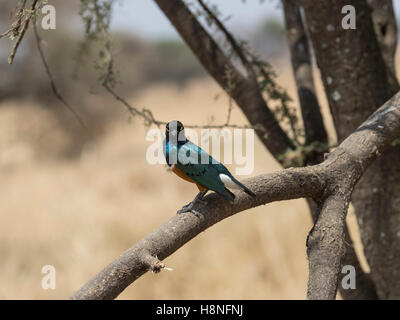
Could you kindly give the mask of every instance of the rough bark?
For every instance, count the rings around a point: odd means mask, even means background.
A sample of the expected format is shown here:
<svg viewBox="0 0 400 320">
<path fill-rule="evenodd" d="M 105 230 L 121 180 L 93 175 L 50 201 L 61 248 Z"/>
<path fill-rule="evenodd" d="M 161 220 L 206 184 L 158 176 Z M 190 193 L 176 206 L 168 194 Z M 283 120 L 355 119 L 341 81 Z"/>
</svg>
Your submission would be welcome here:
<svg viewBox="0 0 400 320">
<path fill-rule="evenodd" d="M 308 299 L 335 299 L 341 262 L 345 251 L 344 235 L 344 223 L 352 189 L 369 165 L 387 149 L 395 138 L 400 137 L 400 92 L 375 113 L 352 134 L 321 164 L 302 168 L 289 168 L 276 173 L 263 175 L 248 179 L 244 182 L 258 195 L 255 200 L 242 193 L 238 194 L 233 205 L 213 193 L 207 197 L 207 205 L 194 208 L 200 213 L 200 218 L 190 213 L 175 216 L 159 229 L 143 239 L 124 253 L 79 290 L 72 295 L 71 299 L 111 299 L 116 297 L 130 284 L 148 270 L 157 272 L 165 266 L 160 262 L 205 229 L 234 214 L 259 205 L 275 201 L 305 197 L 314 199 L 320 206 L 320 214 L 310 238 L 308 252 L 310 267 Z"/>
<path fill-rule="evenodd" d="M 355 0 L 351 1 L 345 0 L 320 1 L 302 0 L 307 22 L 308 28 L 315 52 L 318 66 L 321 71 L 321 75 L 338 136 L 340 142 L 357 128 L 368 115 L 375 110 L 392 95 L 388 87 L 388 80 L 385 66 L 375 34 L 371 17 L 371 10 L 364 0 Z M 353 5 L 356 9 L 357 19 L 356 29 L 350 29 L 346 30 L 342 28 L 342 7 L 349 4 Z"/>
<path fill-rule="evenodd" d="M 360 124 L 363 118 L 375 110 L 380 104 L 391 96 L 393 88 L 390 84 L 390 77 L 373 26 L 371 9 L 365 0 L 333 0 L 328 3 L 321 1 L 302 0 L 313 45 L 336 128 L 339 140 L 342 140 Z M 400 284 L 398 272 L 400 265 L 400 255 L 399 251 L 400 239 L 398 232 L 400 224 L 400 161 L 399 147 L 392 147 L 386 151 L 385 155 L 375 162 L 363 176 L 353 194 L 352 200 L 356 213 L 365 253 L 368 262 L 371 269 L 371 276 L 376 287 L 379 298 L 400 298 Z M 342 15 L 341 11 L 342 7 L 349 4 L 353 5 L 356 9 L 357 17 L 357 29 L 344 30 L 341 26 Z"/>
<path fill-rule="evenodd" d="M 346 188 L 342 192 L 328 196 L 319 207 L 319 216 L 310 235 L 308 245 L 308 252 L 310 274 L 308 282 L 307 299 L 335 299 L 337 290 L 341 263 L 345 252 L 344 231 L 345 216 L 346 216 L 349 203 L 350 190 Z M 331 258 L 337 256 L 337 260 Z M 319 249 L 314 249 L 315 245 Z"/>
<path fill-rule="evenodd" d="M 340 271 L 344 265 L 349 265 L 354 266 L 356 274 L 356 289 L 346 289 L 339 285 L 338 287 L 341 297 L 346 300 L 374 300 L 378 298 L 375 286 L 369 274 L 362 269 L 360 262 L 355 250 L 353 241 L 348 230 L 347 223 L 344 226 L 344 243 L 346 247 L 345 253 L 341 263 Z M 316 223 L 320 214 L 321 210 L 320 206 L 312 199 L 307 199 L 307 203 L 310 209 L 314 225 L 307 240 L 307 247 L 309 244 L 311 234 L 315 227 L 315 223 Z M 338 281 L 340 284 L 345 274 L 339 272 Z"/>
</svg>

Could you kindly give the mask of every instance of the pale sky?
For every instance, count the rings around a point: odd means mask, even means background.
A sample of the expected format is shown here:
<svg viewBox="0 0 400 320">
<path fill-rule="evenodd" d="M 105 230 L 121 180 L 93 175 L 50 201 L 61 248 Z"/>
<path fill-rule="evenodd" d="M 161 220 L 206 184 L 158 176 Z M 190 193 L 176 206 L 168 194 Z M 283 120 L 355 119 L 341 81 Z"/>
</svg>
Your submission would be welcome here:
<svg viewBox="0 0 400 320">
<path fill-rule="evenodd" d="M 129 30 L 138 35 L 144 38 L 150 38 L 154 39 L 167 37 L 172 38 L 178 38 L 178 35 L 173 27 L 153 0 L 122 0 L 116 3 L 114 10 L 114 17 L 116 17 L 112 22 L 112 28 L 116 29 Z M 217 4 L 224 17 L 231 15 L 233 16 L 226 24 L 235 31 L 239 31 L 245 33 L 252 31 L 268 17 L 274 16 L 283 22 L 282 13 L 280 9 L 280 0 L 266 0 L 262 1 L 258 0 L 212 0 L 208 3 Z"/>
<path fill-rule="evenodd" d="M 115 6 L 114 17 L 116 17 L 112 22 L 112 28 L 115 29 L 129 30 L 143 38 L 157 39 L 158 38 L 177 38 L 179 37 L 175 30 L 153 0 L 119 0 Z M 247 34 L 255 29 L 269 17 L 273 16 L 277 19 L 283 22 L 280 0 L 266 0 L 262 1 L 258 0 L 210 0 L 209 3 L 218 5 L 219 9 L 223 12 L 224 17 L 232 15 L 232 18 L 225 23 L 233 32 L 239 35 L 243 35 Z M 400 16 L 400 0 L 393 0 L 395 10 L 398 20 Z"/>
</svg>

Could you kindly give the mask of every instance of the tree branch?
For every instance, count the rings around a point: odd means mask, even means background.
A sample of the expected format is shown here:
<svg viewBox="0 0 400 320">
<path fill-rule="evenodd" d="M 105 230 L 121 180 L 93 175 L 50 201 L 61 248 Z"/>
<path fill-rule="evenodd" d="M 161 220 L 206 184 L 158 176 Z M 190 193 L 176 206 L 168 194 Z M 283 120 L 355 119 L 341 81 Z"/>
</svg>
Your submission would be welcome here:
<svg viewBox="0 0 400 320">
<path fill-rule="evenodd" d="M 337 149 L 329 155 L 328 159 L 320 165 L 325 167 L 324 174 L 332 179 L 327 185 L 323 199 L 319 207 L 320 215 L 310 235 L 308 248 L 309 266 L 310 270 L 307 295 L 309 299 L 335 299 L 339 273 L 342 259 L 345 253 L 344 230 L 346 213 L 354 187 L 369 165 L 389 147 L 394 139 L 400 137 L 400 91 L 372 115 L 353 133 L 339 145 Z"/>
<path fill-rule="evenodd" d="M 162 125 L 166 125 L 168 123 L 165 121 L 157 120 L 150 109 L 144 109 L 140 110 L 129 103 L 120 95 L 116 91 L 110 84 L 109 78 L 112 77 L 113 71 L 113 55 L 110 49 L 107 49 L 108 59 L 108 70 L 104 79 L 102 86 L 118 101 L 123 104 L 129 113 L 133 116 L 137 115 L 144 119 L 147 124 L 153 124 L 159 127 Z M 235 124 L 230 124 L 230 119 L 232 108 L 231 100 L 229 103 L 229 108 L 227 116 L 225 123 L 219 124 L 196 125 L 190 124 L 185 124 L 185 128 L 191 128 L 195 129 L 198 128 L 219 129 L 228 128 L 245 129 L 249 129 L 250 127 L 245 125 L 243 126 Z"/>
<path fill-rule="evenodd" d="M 320 205 L 320 214 L 310 238 L 308 250 L 310 267 L 308 299 L 334 299 L 336 292 L 340 264 L 345 251 L 343 228 L 352 190 L 358 180 L 366 169 L 385 149 L 389 147 L 394 139 L 400 137 L 400 92 L 378 110 L 339 146 L 322 164 L 300 168 L 291 168 L 274 173 L 261 175 L 244 181 L 257 195 L 256 199 L 250 198 L 243 193 L 239 194 L 232 205 L 215 194 L 207 196 L 207 206 L 194 208 L 201 213 L 200 217 L 190 214 L 176 215 L 157 230 L 138 242 L 72 295 L 71 299 L 112 299 L 118 296 L 124 289 L 148 270 L 159 271 L 165 266 L 160 262 L 201 232 L 222 220 L 244 210 L 275 201 L 294 199 L 303 197 L 315 199 Z"/>
<path fill-rule="evenodd" d="M 166 121 L 158 120 L 150 109 L 144 108 L 140 109 L 128 103 L 126 99 L 119 94 L 117 92 L 114 87 L 116 82 L 116 73 L 114 69 L 114 56 L 113 47 L 110 34 L 109 33 L 109 24 L 104 22 L 102 11 L 97 1 L 93 1 L 93 12 L 95 15 L 95 20 L 97 23 L 98 32 L 104 42 L 103 50 L 105 63 L 105 70 L 104 75 L 100 76 L 103 78 L 102 85 L 108 93 L 109 93 L 119 102 L 123 105 L 132 116 L 139 116 L 145 121 L 145 125 L 155 125 L 159 127 L 168 123 Z M 229 128 L 247 129 L 252 127 L 248 125 L 238 125 L 230 123 L 231 114 L 233 106 L 230 94 L 228 94 L 229 98 L 229 106 L 226 121 L 221 124 L 211 124 L 201 125 L 185 124 L 185 127 L 190 128 L 212 128 L 216 129 Z M 229 88 L 231 88 L 232 77 L 230 69 L 226 69 L 225 76 Z"/>
<path fill-rule="evenodd" d="M 281 156 L 289 150 L 293 150 L 295 147 L 283 130 L 268 107 L 260 92 L 258 83 L 250 79 L 245 77 L 233 66 L 231 62 L 224 54 L 217 44 L 197 20 L 196 18 L 181 0 L 154 0 L 171 22 L 194 53 L 198 58 L 205 68 L 224 90 L 228 92 L 239 106 L 251 124 L 256 130 L 257 135 L 269 151 L 276 157 Z M 232 80 L 235 86 L 231 89 L 224 73 L 226 69 L 232 70 Z"/>
<path fill-rule="evenodd" d="M 341 9 L 350 3 L 346 0 L 330 0 L 329 5 L 321 1 L 302 0 L 310 36 L 312 40 L 317 61 L 334 121 L 339 143 L 358 127 L 367 117 L 392 96 L 393 88 L 390 82 L 390 76 L 378 36 L 374 27 L 373 12 L 365 0 L 351 1 L 357 13 L 356 28 L 346 30 L 341 27 L 343 16 Z M 397 239 L 398 223 L 400 216 L 398 201 L 393 195 L 400 194 L 400 177 L 399 146 L 389 149 L 364 175 L 353 192 L 352 201 L 356 214 L 365 255 L 371 270 L 370 274 L 380 298 L 396 299 L 400 297 L 400 285 L 392 280 L 397 275 L 400 264 L 400 256 L 390 254 L 397 250 L 398 244 L 393 239 Z M 392 1 L 379 1 L 383 7 Z M 390 263 L 386 262 L 390 255 Z"/>
<path fill-rule="evenodd" d="M 218 18 L 207 6 L 202 0 L 198 0 L 198 1 L 200 5 L 203 9 L 211 18 L 216 24 L 221 31 L 222 31 L 226 38 L 229 42 L 233 50 L 239 58 L 244 67 L 245 67 L 249 77 L 251 77 L 253 81 L 256 81 L 256 76 L 253 68 L 240 46 L 237 42 L 232 34 L 226 29 L 224 25 Z"/>
<path fill-rule="evenodd" d="M 335 299 L 338 283 L 338 278 L 340 271 L 341 261 L 345 253 L 344 234 L 344 224 L 349 202 L 349 198 L 350 192 L 345 192 L 347 193 L 330 195 L 327 199 L 323 201 L 319 208 L 320 214 L 309 239 L 307 252 L 309 261 L 309 276 L 307 296 L 308 299 Z"/>
<path fill-rule="evenodd" d="M 343 259 L 342 260 L 342 266 L 347 265 L 354 266 L 356 274 L 356 288 L 350 290 L 343 288 L 339 285 L 339 291 L 343 299 L 348 300 L 374 300 L 378 299 L 376 289 L 374 283 L 369 274 L 365 273 L 361 266 L 357 255 L 354 248 L 353 241 L 350 236 L 347 224 L 344 224 L 344 242 L 346 246 L 346 251 Z M 310 209 L 314 225 L 318 219 L 321 210 L 320 206 L 317 205 L 313 199 L 307 199 L 307 203 Z M 339 281 L 341 281 L 345 274 L 339 273 Z M 314 226 L 310 233 L 308 240 L 310 240 L 311 234 L 315 227 Z M 307 246 L 310 244 L 307 240 Z"/>
<path fill-rule="evenodd" d="M 242 193 L 237 196 L 233 206 L 215 194 L 211 194 L 205 198 L 208 202 L 207 206 L 195 208 L 201 214 L 200 219 L 191 213 L 176 215 L 156 231 L 141 240 L 125 252 L 73 295 L 71 299 L 112 299 L 116 297 L 130 284 L 153 267 L 146 261 L 155 259 L 163 260 L 201 232 L 223 219 L 250 208 L 275 201 L 293 199 L 303 197 L 317 197 L 323 187 L 323 182 L 314 166 L 305 168 L 289 169 L 275 173 L 262 175 L 245 180 L 246 185 L 258 195 L 255 200 Z"/>
<path fill-rule="evenodd" d="M 35 13 L 35 10 L 38 0 L 33 0 L 30 8 L 30 12 L 28 16 L 24 22 L 23 22 L 21 31 L 20 31 L 16 41 L 9 56 L 8 61 L 9 64 L 12 64 L 18 48 L 25 34 L 27 29 L 28 29 L 29 23 L 32 17 Z"/>
<path fill-rule="evenodd" d="M 56 84 L 48 63 L 45 56 L 42 46 L 42 40 L 37 29 L 36 20 L 36 16 L 33 19 L 33 28 L 36 41 L 37 48 L 44 67 L 49 80 L 52 91 L 55 96 L 70 112 L 73 115 L 83 128 L 87 129 L 86 125 L 79 115 L 75 110 L 66 100 L 61 93 Z"/>
<path fill-rule="evenodd" d="M 12 25 L 9 29 L 1 34 L 0 35 L 0 39 L 3 37 L 7 36 L 12 33 L 15 35 L 16 35 L 19 33 L 19 29 L 23 21 L 22 20 L 22 16 L 24 9 L 25 9 L 27 0 L 23 0 L 16 16 L 17 16 L 17 20 Z M 24 21 L 30 17 L 28 16 Z"/>
</svg>

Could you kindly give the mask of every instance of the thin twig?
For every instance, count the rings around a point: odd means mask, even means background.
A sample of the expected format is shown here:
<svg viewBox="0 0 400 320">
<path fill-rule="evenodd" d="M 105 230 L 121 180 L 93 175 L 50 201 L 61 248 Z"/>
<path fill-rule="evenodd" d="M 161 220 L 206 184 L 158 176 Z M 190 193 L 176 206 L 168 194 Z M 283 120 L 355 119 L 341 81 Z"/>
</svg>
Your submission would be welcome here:
<svg viewBox="0 0 400 320">
<path fill-rule="evenodd" d="M 11 27 L 11 28 L 1 34 L 0 35 L 0 39 L 3 37 L 7 36 L 16 29 L 14 28 L 16 27 Z"/>
<path fill-rule="evenodd" d="M 103 82 L 103 86 L 115 99 L 123 104 L 131 115 L 135 116 L 137 115 L 141 117 L 146 121 L 159 127 L 162 125 L 166 125 L 168 123 L 165 121 L 160 121 L 155 119 L 150 109 L 144 109 L 141 111 L 134 107 L 130 104 L 122 97 L 111 87 L 105 82 Z M 194 129 L 198 128 L 211 129 L 234 128 L 241 129 L 250 129 L 250 126 L 244 126 L 233 124 L 229 124 L 229 116 L 228 118 L 228 122 L 223 124 L 217 125 L 190 125 L 185 124 L 185 127 Z M 228 114 L 232 113 L 230 110 Z"/>
<path fill-rule="evenodd" d="M 200 5 L 203 9 L 210 17 L 216 24 L 221 31 L 223 33 L 230 44 L 232 48 L 237 55 L 250 76 L 254 79 L 256 79 L 256 76 L 253 68 L 251 64 L 243 52 L 242 48 L 241 47 L 237 42 L 232 34 L 226 29 L 224 25 L 218 18 L 208 7 L 202 0 L 198 0 L 198 1 Z"/>
<path fill-rule="evenodd" d="M 159 127 L 168 123 L 165 121 L 156 120 L 151 110 L 143 108 L 142 111 L 136 108 L 131 105 L 122 97 L 114 90 L 110 84 L 112 82 L 114 71 L 114 58 L 111 43 L 108 32 L 104 24 L 100 18 L 99 23 L 103 36 L 106 40 L 105 45 L 105 49 L 108 59 L 107 72 L 102 83 L 102 85 L 116 100 L 120 102 L 126 107 L 128 112 L 133 116 L 137 115 L 144 119 L 148 124 L 153 124 Z M 199 128 L 218 129 L 227 128 L 248 129 L 252 127 L 248 126 L 242 126 L 233 124 L 229 124 L 230 119 L 230 115 L 233 107 L 230 100 L 230 104 L 228 113 L 227 122 L 223 124 L 217 125 L 185 125 L 186 128 Z M 95 12 L 99 15 L 99 9 L 97 3 L 94 4 Z"/>
<path fill-rule="evenodd" d="M 23 0 L 21 7 L 18 12 L 17 16 L 18 18 L 16 22 L 15 28 L 15 32 L 18 32 L 20 27 L 22 23 L 23 12 L 26 6 L 26 4 L 27 0 Z"/>
<path fill-rule="evenodd" d="M 37 46 L 42 62 L 49 79 L 52 90 L 54 94 L 57 98 L 73 115 L 80 124 L 86 129 L 88 129 L 86 125 L 79 115 L 70 105 L 65 99 L 58 88 L 56 84 L 48 63 L 41 45 L 42 39 L 41 39 L 37 29 L 36 21 L 36 17 L 34 17 L 33 22 L 33 27 Z"/>
<path fill-rule="evenodd" d="M 0 39 L 3 37 L 7 36 L 12 32 L 17 33 L 22 23 L 22 15 L 23 11 L 25 8 L 27 0 L 23 0 L 23 2 L 17 14 L 16 15 L 18 18 L 15 24 L 13 23 L 11 27 L 6 31 L 4 33 L 0 34 Z M 23 20 L 26 21 L 26 20 L 27 19 Z"/>
<path fill-rule="evenodd" d="M 12 64 L 18 48 L 25 34 L 27 29 L 28 29 L 29 23 L 31 19 L 34 14 L 34 11 L 37 4 L 38 0 L 33 0 L 30 10 L 30 12 L 27 18 L 24 22 L 22 26 L 22 29 L 13 47 L 9 57 L 8 59 L 8 63 L 11 64 Z"/>
</svg>

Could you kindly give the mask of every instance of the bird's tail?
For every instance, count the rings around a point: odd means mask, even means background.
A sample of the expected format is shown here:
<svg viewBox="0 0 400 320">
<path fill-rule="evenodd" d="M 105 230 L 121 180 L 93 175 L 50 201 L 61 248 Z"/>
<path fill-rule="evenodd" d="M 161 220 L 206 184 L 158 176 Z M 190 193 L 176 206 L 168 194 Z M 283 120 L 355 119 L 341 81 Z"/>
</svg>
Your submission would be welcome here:
<svg viewBox="0 0 400 320">
<path fill-rule="evenodd" d="M 228 201 L 233 202 L 235 198 L 235 195 L 230 191 L 226 188 L 225 188 L 223 192 L 220 192 L 221 195 L 228 200 Z"/>
<path fill-rule="evenodd" d="M 256 194 L 249 189 L 239 181 L 237 179 L 233 178 L 232 180 L 246 193 L 250 196 L 254 198 L 256 197 Z"/>
</svg>

